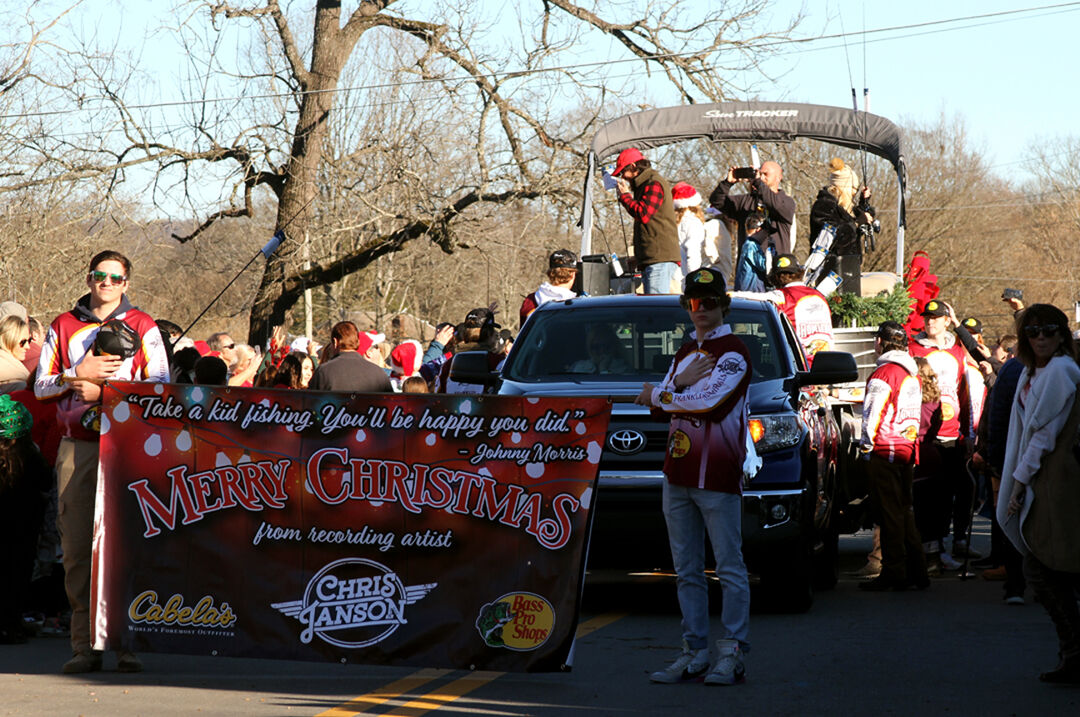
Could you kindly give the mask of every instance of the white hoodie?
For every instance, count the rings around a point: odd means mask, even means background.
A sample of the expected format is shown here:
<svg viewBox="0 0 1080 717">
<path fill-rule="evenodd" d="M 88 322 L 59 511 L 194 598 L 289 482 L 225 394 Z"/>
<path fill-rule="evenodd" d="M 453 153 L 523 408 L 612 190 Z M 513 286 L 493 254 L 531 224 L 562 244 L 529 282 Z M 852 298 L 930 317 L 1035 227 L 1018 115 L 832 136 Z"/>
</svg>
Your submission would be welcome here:
<svg viewBox="0 0 1080 717">
<path fill-rule="evenodd" d="M 565 300 L 575 298 L 578 294 L 567 288 L 554 286 L 549 282 L 545 281 L 536 291 L 534 295 L 534 299 L 538 307 L 550 301 L 554 301 Z"/>
</svg>

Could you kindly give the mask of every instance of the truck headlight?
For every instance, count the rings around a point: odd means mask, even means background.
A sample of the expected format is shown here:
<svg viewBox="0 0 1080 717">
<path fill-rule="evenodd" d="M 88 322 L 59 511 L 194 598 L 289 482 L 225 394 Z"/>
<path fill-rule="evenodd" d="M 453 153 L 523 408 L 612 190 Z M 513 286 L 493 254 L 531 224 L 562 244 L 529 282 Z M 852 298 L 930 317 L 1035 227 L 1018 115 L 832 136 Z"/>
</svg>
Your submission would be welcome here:
<svg viewBox="0 0 1080 717">
<path fill-rule="evenodd" d="M 752 416 L 749 421 L 749 430 L 758 453 L 764 453 L 794 446 L 799 443 L 801 436 L 801 428 L 797 417 L 793 415 L 785 415 L 781 416 Z"/>
</svg>

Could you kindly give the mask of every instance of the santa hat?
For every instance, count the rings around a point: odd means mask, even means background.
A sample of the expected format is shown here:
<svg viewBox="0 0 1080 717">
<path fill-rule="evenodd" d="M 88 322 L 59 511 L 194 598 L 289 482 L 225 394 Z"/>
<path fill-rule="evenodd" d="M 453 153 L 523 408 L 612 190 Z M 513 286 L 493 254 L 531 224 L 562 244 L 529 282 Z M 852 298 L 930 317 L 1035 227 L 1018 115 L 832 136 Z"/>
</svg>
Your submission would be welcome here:
<svg viewBox="0 0 1080 717">
<path fill-rule="evenodd" d="M 422 357 L 422 346 L 417 340 L 407 339 L 398 344 L 390 353 L 390 369 L 394 374 L 406 377 L 414 375 L 420 368 Z"/>
<path fill-rule="evenodd" d="M 361 332 L 362 337 L 366 335 L 370 340 L 372 345 L 378 345 L 386 340 L 386 335 L 373 330 L 369 331 Z"/>
<path fill-rule="evenodd" d="M 673 201 L 675 209 L 680 209 L 689 207 L 700 206 L 702 202 L 701 196 L 693 186 L 683 182 L 679 182 L 673 186 L 672 191 Z"/>
<path fill-rule="evenodd" d="M 374 344 L 372 339 L 371 332 L 359 332 L 358 337 L 358 345 L 357 352 L 363 355 L 367 353 Z"/>
</svg>

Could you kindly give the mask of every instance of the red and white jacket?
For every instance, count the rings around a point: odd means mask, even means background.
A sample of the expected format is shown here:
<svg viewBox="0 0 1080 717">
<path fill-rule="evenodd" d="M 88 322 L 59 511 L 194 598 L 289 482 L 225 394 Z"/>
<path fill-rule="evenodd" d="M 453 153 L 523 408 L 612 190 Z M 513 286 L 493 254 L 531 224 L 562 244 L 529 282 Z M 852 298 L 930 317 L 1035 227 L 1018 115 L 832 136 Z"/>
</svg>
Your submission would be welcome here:
<svg viewBox="0 0 1080 717">
<path fill-rule="evenodd" d="M 909 353 L 913 356 L 924 356 L 937 375 L 937 384 L 941 392 L 941 404 L 942 424 L 937 437 L 948 441 L 964 437 L 973 438 L 972 429 L 971 411 L 965 368 L 967 352 L 951 333 L 946 333 L 944 339 L 945 347 L 940 347 L 925 337 L 925 333 L 919 333 L 909 347 Z"/>
<path fill-rule="evenodd" d="M 526 296 L 519 310 L 519 328 L 523 326 L 528 317 L 538 308 L 549 301 L 560 301 L 574 298 L 578 295 L 568 288 L 555 286 L 548 282 L 543 282 L 534 293 Z"/>
<path fill-rule="evenodd" d="M 868 379 L 862 412 L 862 421 L 860 449 L 863 453 L 872 453 L 895 463 L 909 464 L 917 462 L 917 445 L 922 406 L 922 394 L 915 360 L 905 351 L 888 351 L 879 356 L 876 369 Z"/>
<path fill-rule="evenodd" d="M 101 321 L 91 312 L 88 293 L 80 299 L 73 310 L 60 315 L 50 325 L 40 354 L 34 391 L 39 400 L 57 399 L 57 420 L 65 437 L 90 441 L 97 441 L 100 435 L 82 424 L 83 416 L 92 406 L 79 399 L 61 377 L 75 378 L 75 368 L 87 355 L 101 326 L 111 319 L 121 319 L 135 330 L 142 339 L 141 346 L 134 356 L 125 359 L 111 380 L 169 382 L 170 375 L 167 356 L 159 329 L 151 317 L 133 306 L 124 295 L 116 310 Z"/>
<path fill-rule="evenodd" d="M 968 389 L 968 395 L 971 407 L 972 433 L 977 434 L 988 391 L 982 374 L 977 367 L 968 362 L 965 367 L 965 371 Z"/>
<path fill-rule="evenodd" d="M 771 301 L 786 315 L 803 347 L 809 363 L 812 363 L 813 355 L 822 350 L 829 351 L 833 350 L 834 342 L 831 314 L 827 299 L 820 291 L 801 282 L 792 282 L 781 288 L 766 292 L 733 292 L 731 296 Z"/>
<path fill-rule="evenodd" d="M 664 472 L 668 481 L 674 485 L 694 487 L 728 493 L 741 494 L 744 463 L 747 451 L 748 413 L 747 394 L 751 376 L 749 354 L 744 344 L 732 334 L 729 326 L 723 324 L 708 333 L 701 342 L 684 344 L 676 354 L 664 379 L 653 391 L 652 404 L 671 416 Z M 711 374 L 679 392 L 675 389 L 674 378 L 699 354 L 707 355 L 715 364 Z"/>
</svg>

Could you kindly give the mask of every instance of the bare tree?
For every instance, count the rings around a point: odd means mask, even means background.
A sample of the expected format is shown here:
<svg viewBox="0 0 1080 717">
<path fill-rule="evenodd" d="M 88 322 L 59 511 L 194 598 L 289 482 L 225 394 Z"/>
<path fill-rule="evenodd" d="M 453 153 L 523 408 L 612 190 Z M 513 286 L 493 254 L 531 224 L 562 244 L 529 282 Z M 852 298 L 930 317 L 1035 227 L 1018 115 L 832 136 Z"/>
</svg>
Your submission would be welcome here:
<svg viewBox="0 0 1080 717">
<path fill-rule="evenodd" d="M 758 32 L 768 0 L 745 0 L 705 11 L 689 1 L 575 4 L 561 0 L 534 0 L 502 13 L 517 13 L 516 35 L 493 31 L 488 19 L 489 6 L 467 1 L 437 8 L 394 0 L 357 0 L 347 12 L 339 0 L 317 0 L 309 11 L 282 6 L 277 0 L 258 2 L 189 2 L 181 6 L 177 33 L 189 51 L 187 120 L 177 127 L 177 111 L 139 105 L 139 63 L 119 64 L 110 51 L 83 47 L 82 88 L 93 87 L 106 101 L 80 142 L 69 148 L 57 143 L 35 148 L 42 168 L 0 187 L 2 193 L 44 182 L 106 176 L 112 193 L 135 177 L 141 165 L 156 169 L 150 196 L 168 212 L 199 209 L 196 226 L 175 236 L 181 243 L 202 237 L 219 221 L 253 216 L 263 200 L 274 205 L 274 228 L 290 238 L 265 266 L 250 312 L 251 340 L 263 341 L 272 325 L 281 323 L 305 290 L 334 284 L 423 237 L 448 253 L 474 243 L 461 230 L 519 203 L 535 204 L 536 212 L 573 214 L 588 131 L 604 112 L 621 112 L 649 100 L 639 73 L 642 67 L 685 101 L 720 100 L 738 88 L 729 79 L 755 66 L 771 39 L 783 37 L 794 25 Z M 569 49 L 614 39 L 613 61 L 624 63 L 626 73 L 575 60 Z M 521 238 L 504 252 L 485 261 L 513 261 L 527 245 Z M 246 56 L 224 50 L 246 37 Z M 591 107 L 591 112 L 571 114 L 566 108 Z M 355 75 L 360 85 L 342 83 Z"/>
</svg>

